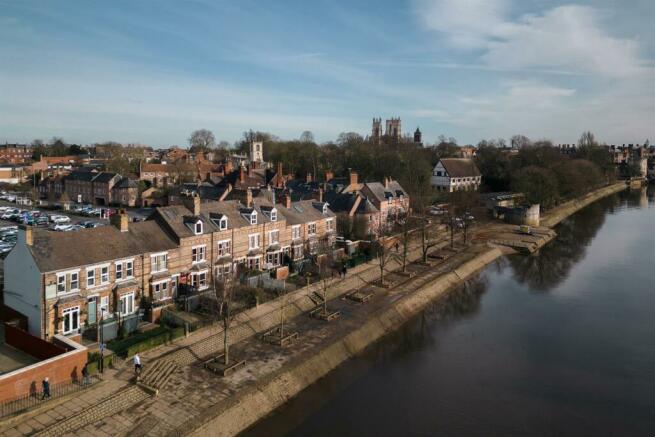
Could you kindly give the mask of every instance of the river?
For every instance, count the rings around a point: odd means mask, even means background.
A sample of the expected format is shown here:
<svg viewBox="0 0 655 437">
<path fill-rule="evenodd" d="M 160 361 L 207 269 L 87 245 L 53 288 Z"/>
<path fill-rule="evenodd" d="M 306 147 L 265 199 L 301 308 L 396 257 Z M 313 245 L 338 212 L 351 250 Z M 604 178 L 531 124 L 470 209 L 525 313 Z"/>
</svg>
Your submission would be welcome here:
<svg viewBox="0 0 655 437">
<path fill-rule="evenodd" d="M 556 227 L 558 238 L 535 256 L 511 255 L 484 270 L 478 277 L 457 289 L 396 332 L 375 344 L 365 354 L 344 364 L 244 434 L 248 435 L 337 436 L 429 435 L 460 436 L 493 435 L 595 436 L 655 435 L 655 215 L 652 191 L 620 193 L 588 206 Z"/>
</svg>

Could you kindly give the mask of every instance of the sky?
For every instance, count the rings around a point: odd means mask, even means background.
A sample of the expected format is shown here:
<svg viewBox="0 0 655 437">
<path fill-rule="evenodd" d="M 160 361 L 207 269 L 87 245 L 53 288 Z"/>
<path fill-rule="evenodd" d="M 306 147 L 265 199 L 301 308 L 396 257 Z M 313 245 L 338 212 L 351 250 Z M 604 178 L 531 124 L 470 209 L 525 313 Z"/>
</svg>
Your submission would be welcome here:
<svg viewBox="0 0 655 437">
<path fill-rule="evenodd" d="M 440 134 L 456 138 L 460 144 L 475 143 L 484 138 L 508 138 L 515 134 L 562 143 L 575 143 L 583 131 L 592 130 L 600 140 L 611 144 L 638 143 L 654 138 L 655 94 L 655 2 L 651 0 L 376 0 L 296 0 L 274 1 L 236 0 L 0 0 L 0 142 L 24 142 L 61 136 L 66 142 L 87 144 L 109 140 L 158 146 L 185 145 L 193 129 L 211 129 L 218 140 L 235 141 L 248 129 L 266 131 L 286 139 L 297 138 L 307 129 L 321 142 L 333 140 L 342 132 L 370 133 L 372 117 L 401 117 L 403 131 L 409 133 L 420 127 L 427 142 L 434 142 Z"/>
</svg>

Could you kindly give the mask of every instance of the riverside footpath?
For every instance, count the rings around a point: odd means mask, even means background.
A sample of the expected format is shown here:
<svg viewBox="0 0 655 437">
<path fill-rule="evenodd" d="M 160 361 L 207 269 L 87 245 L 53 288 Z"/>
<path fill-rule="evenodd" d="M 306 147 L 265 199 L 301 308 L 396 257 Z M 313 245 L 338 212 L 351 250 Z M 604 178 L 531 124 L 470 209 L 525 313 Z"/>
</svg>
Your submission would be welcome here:
<svg viewBox="0 0 655 437">
<path fill-rule="evenodd" d="M 420 263 L 420 248 L 410 249 L 408 271 L 402 274 L 399 259 L 392 259 L 386 266 L 388 286 L 381 287 L 374 284 L 379 277 L 379 264 L 375 260 L 351 270 L 345 280 L 333 279 L 328 289 L 328 305 L 331 311 L 340 311 L 340 317 L 330 323 L 307 316 L 316 305 L 310 296 L 321 286 L 317 284 L 288 293 L 284 310 L 288 332 L 298 332 L 299 340 L 289 347 L 282 348 L 261 341 L 260 335 L 280 323 L 280 301 L 271 301 L 239 314 L 230 328 L 231 356 L 247 361 L 246 366 L 226 377 L 220 377 L 203 368 L 202 362 L 223 350 L 223 331 L 221 326 L 215 325 L 196 332 L 185 338 L 141 355 L 144 366 L 143 385 L 135 385 L 129 363 L 105 373 L 103 383 L 78 395 L 0 423 L 0 434 L 9 436 L 32 435 L 234 435 L 255 423 L 343 362 L 362 351 L 373 342 L 396 329 L 435 300 L 504 254 L 511 253 L 518 247 L 540 247 L 555 236 L 554 232 L 546 227 L 537 228 L 534 236 L 518 235 L 515 226 L 495 223 L 478 227 L 471 232 L 470 244 L 463 245 L 459 234 L 455 247 L 451 249 L 447 234 L 433 249 L 428 263 Z M 592 202 L 626 188 L 623 183 L 600 189 L 572 203 L 565 204 L 544 215 L 544 222 L 552 226 Z M 366 304 L 344 299 L 346 294 L 358 290 L 365 290 L 373 295 Z"/>
</svg>

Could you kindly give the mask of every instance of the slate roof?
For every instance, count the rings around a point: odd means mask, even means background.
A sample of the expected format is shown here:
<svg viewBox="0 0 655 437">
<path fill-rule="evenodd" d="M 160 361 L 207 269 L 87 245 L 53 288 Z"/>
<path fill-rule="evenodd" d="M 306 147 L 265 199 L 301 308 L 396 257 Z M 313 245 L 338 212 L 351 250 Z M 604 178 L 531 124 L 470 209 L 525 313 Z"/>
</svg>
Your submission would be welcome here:
<svg viewBox="0 0 655 437">
<path fill-rule="evenodd" d="M 129 223 L 128 232 L 120 232 L 115 226 L 106 226 L 70 232 L 56 232 L 43 229 L 33 229 L 33 246 L 28 246 L 37 265 L 41 272 L 48 272 L 74 268 L 81 266 L 95 264 L 138 255 L 145 253 L 165 251 L 174 249 L 178 246 L 154 220 L 135 223 Z"/>
<path fill-rule="evenodd" d="M 191 211 L 186 207 L 182 205 L 177 205 L 157 208 L 155 214 L 156 219 L 161 221 L 169 227 L 171 232 L 179 238 L 190 237 L 196 235 L 189 225 L 200 219 L 203 223 L 203 233 L 220 232 L 219 226 L 212 221 L 212 219 L 217 220 L 219 215 L 227 217 L 228 221 L 227 229 L 231 229 L 250 226 L 250 221 L 243 216 L 249 209 L 239 202 L 235 200 L 202 202 L 201 207 L 201 212 L 198 217 L 194 217 Z M 261 205 L 270 205 L 270 203 L 264 199 L 256 199 L 254 210 L 257 211 L 257 224 L 270 223 L 270 219 L 261 210 Z M 285 219 L 278 215 L 278 222 Z"/>
<path fill-rule="evenodd" d="M 329 217 L 335 217 L 334 212 L 328 207 L 326 214 L 322 214 L 322 203 L 317 202 L 314 200 L 304 200 L 302 201 L 292 202 L 291 207 L 287 209 L 285 205 L 280 204 L 276 205 L 279 213 L 286 217 L 287 223 L 292 224 L 301 224 L 320 220 Z"/>
<path fill-rule="evenodd" d="M 400 184 L 396 180 L 391 180 L 386 188 L 383 183 L 377 182 L 365 183 L 363 189 L 363 190 L 367 189 L 367 194 L 371 195 L 380 202 L 387 200 L 390 197 L 394 198 L 398 198 L 401 196 L 407 196 L 406 192 Z"/>
<path fill-rule="evenodd" d="M 461 177 L 476 177 L 481 175 L 477 167 L 472 159 L 462 158 L 444 158 L 440 160 L 440 161 L 446 170 L 449 176 L 458 178 Z"/>
<path fill-rule="evenodd" d="M 325 198 L 330 206 L 330 209 L 337 212 L 342 212 L 349 213 L 352 209 L 357 198 L 358 194 L 350 192 L 327 192 Z M 379 211 L 377 207 L 364 195 L 361 195 L 362 199 L 355 212 L 359 214 L 374 213 Z"/>
<path fill-rule="evenodd" d="M 127 188 L 138 188 L 138 184 L 135 181 L 128 178 L 122 178 L 115 186 L 114 188 L 122 188 L 120 189 Z"/>
</svg>

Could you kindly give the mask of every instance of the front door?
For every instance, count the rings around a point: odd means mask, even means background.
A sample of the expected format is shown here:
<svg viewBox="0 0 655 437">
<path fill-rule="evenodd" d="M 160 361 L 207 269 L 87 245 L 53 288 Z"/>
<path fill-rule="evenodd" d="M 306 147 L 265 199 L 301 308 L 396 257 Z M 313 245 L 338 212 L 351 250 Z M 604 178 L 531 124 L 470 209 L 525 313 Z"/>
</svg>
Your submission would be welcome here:
<svg viewBox="0 0 655 437">
<path fill-rule="evenodd" d="M 93 325 L 96 323 L 97 315 L 97 302 L 95 297 L 93 297 L 88 299 L 87 308 L 87 321 L 89 325 Z"/>
</svg>

